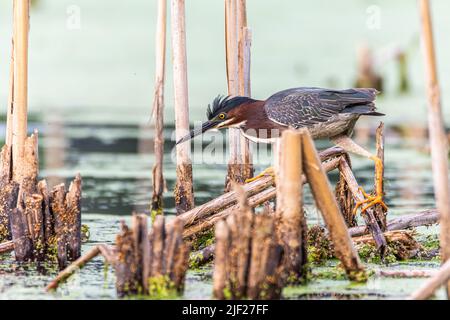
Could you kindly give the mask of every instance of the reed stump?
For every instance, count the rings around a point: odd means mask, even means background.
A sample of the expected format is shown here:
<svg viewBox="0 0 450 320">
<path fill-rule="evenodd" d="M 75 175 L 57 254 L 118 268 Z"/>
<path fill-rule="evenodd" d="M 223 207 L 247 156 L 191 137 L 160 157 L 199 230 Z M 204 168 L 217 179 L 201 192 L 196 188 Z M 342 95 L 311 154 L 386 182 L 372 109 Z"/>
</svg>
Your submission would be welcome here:
<svg viewBox="0 0 450 320">
<path fill-rule="evenodd" d="M 116 287 L 118 296 L 123 297 L 129 295 L 146 295 L 157 298 L 163 298 L 172 297 L 183 292 L 185 276 L 188 266 L 190 247 L 182 240 L 183 223 L 176 218 L 170 227 L 166 226 L 165 219 L 162 215 L 156 216 L 150 233 L 148 233 L 147 222 L 147 216 L 143 214 L 133 214 L 131 229 L 122 221 L 120 233 L 116 237 L 115 259 L 114 266 L 116 277 Z"/>
<path fill-rule="evenodd" d="M 283 247 L 278 242 L 275 232 L 275 217 L 267 213 L 253 215 L 248 206 L 234 212 L 228 218 L 217 223 L 216 228 L 216 239 L 213 284 L 213 294 L 216 299 L 279 299 L 284 285 L 283 266 Z"/>
<path fill-rule="evenodd" d="M 79 174 L 73 180 L 68 190 L 61 183 L 50 190 L 45 179 L 38 182 L 38 135 L 36 130 L 31 136 L 26 138 L 24 152 L 18 172 L 13 173 L 11 149 L 7 144 L 2 149 L 0 155 L 0 242 L 12 240 L 16 260 L 19 262 L 32 261 L 40 262 L 45 261 L 57 261 L 60 268 L 64 268 L 69 261 L 73 261 L 80 257 L 81 251 L 81 206 L 82 180 Z"/>
</svg>

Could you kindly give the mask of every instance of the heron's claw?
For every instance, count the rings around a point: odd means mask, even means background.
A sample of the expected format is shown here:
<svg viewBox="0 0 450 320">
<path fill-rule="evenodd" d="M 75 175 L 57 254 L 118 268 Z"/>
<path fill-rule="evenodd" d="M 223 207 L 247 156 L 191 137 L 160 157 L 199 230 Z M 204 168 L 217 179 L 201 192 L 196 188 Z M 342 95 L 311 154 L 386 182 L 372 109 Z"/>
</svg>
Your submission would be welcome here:
<svg viewBox="0 0 450 320">
<path fill-rule="evenodd" d="M 356 215 L 358 208 L 362 206 L 361 211 L 362 212 L 364 212 L 369 208 L 377 204 L 379 204 L 386 210 L 388 210 L 388 208 L 386 204 L 385 204 L 383 200 L 383 196 L 381 194 L 377 195 L 372 195 L 368 194 L 364 191 L 362 187 L 359 187 L 359 189 L 365 198 L 364 200 L 360 201 L 357 202 L 353 210 L 353 214 Z"/>
<path fill-rule="evenodd" d="M 252 178 L 246 179 L 245 182 L 246 183 L 252 182 L 261 178 L 265 176 L 269 175 L 275 178 L 275 171 L 273 167 L 268 167 L 270 168 L 267 168 L 259 174 L 256 176 Z"/>
</svg>

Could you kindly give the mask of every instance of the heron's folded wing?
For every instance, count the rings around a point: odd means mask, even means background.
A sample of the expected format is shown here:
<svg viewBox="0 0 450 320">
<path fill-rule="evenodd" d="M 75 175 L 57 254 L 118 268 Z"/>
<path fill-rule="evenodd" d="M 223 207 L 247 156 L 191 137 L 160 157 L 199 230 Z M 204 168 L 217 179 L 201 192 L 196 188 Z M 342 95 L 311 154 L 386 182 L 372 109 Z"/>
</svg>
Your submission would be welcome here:
<svg viewBox="0 0 450 320">
<path fill-rule="evenodd" d="M 375 98 L 377 91 L 373 89 L 359 89 L 333 90 L 317 88 L 294 88 L 279 92 L 268 99 L 264 105 L 266 113 L 271 120 L 283 125 L 290 126 L 295 128 L 306 127 L 310 127 L 316 124 L 330 120 L 333 116 L 343 111 L 346 107 L 363 104 L 371 103 Z"/>
</svg>

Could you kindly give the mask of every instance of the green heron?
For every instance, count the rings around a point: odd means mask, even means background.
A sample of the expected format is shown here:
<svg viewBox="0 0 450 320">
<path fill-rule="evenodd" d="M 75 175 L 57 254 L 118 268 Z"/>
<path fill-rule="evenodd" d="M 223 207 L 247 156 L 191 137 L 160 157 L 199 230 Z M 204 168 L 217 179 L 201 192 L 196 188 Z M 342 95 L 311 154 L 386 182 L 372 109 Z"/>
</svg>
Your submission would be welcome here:
<svg viewBox="0 0 450 320">
<path fill-rule="evenodd" d="M 362 211 L 378 203 L 386 208 L 382 198 L 382 175 L 383 165 L 380 159 L 354 142 L 350 137 L 356 122 L 361 115 L 376 116 L 383 116 L 384 114 L 377 112 L 374 103 L 378 90 L 370 88 L 357 88 L 342 90 L 338 90 L 310 87 L 298 87 L 277 92 L 266 100 L 256 100 L 248 97 L 238 96 L 216 97 L 211 106 L 208 106 L 207 114 L 208 120 L 202 124 L 201 128 L 194 129 L 176 143 L 179 144 L 205 132 L 210 129 L 217 129 L 234 127 L 240 129 L 246 138 L 259 143 L 273 143 L 287 128 L 307 128 L 313 139 L 319 139 L 328 138 L 346 151 L 371 159 L 375 162 L 376 178 L 375 196 L 365 194 L 366 199 L 356 204 L 356 209 L 365 203 Z M 266 173 L 273 173 L 273 169 L 269 168 L 256 177 L 247 181 L 254 180 Z"/>
</svg>

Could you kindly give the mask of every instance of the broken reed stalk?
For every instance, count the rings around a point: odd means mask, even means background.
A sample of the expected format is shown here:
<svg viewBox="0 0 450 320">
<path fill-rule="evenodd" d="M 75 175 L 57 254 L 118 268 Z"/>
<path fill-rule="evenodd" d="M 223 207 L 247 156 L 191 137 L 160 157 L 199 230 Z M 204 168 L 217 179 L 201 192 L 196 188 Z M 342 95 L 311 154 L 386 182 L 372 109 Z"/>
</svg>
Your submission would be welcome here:
<svg viewBox="0 0 450 320">
<path fill-rule="evenodd" d="M 277 180 L 277 204 L 276 208 L 277 226 L 277 232 L 284 249 L 284 265 L 286 270 L 288 283 L 297 283 L 306 281 L 307 271 L 307 226 L 303 211 L 302 150 L 302 138 L 301 133 L 291 130 L 287 130 L 283 132 L 279 151 L 280 161 L 280 165 Z"/>
<path fill-rule="evenodd" d="M 235 96 L 239 95 L 250 96 L 250 46 L 246 23 L 246 1 L 242 0 L 225 0 L 225 28 L 226 62 L 228 95 Z M 231 181 L 242 183 L 247 179 L 253 176 L 252 158 L 249 141 L 241 134 L 240 129 L 230 127 L 229 132 L 230 160 L 229 159 L 225 190 L 229 191 L 231 187 Z M 246 55 L 243 50 L 247 50 Z"/>
<path fill-rule="evenodd" d="M 176 218 L 171 227 L 167 226 L 162 215 L 156 216 L 151 232 L 147 230 L 146 215 L 134 215 L 131 230 L 123 222 L 121 231 L 116 238 L 116 257 L 113 264 L 116 274 L 116 288 L 119 296 L 142 294 L 162 298 L 166 298 L 183 291 L 185 275 L 188 267 L 189 253 L 189 246 L 182 241 L 182 223 Z"/>
<path fill-rule="evenodd" d="M 187 63 L 186 48 L 185 11 L 185 0 L 171 0 L 171 21 L 173 68 L 174 94 L 176 137 L 177 141 L 189 132 L 189 116 L 188 93 Z M 177 166 L 176 170 L 177 174 L 177 178 L 174 192 L 175 204 L 178 215 L 194 208 L 193 182 L 192 173 L 192 166 L 190 150 L 190 141 L 176 145 L 176 150 Z"/>
<path fill-rule="evenodd" d="M 14 250 L 14 242 L 12 241 L 5 241 L 7 242 L 0 243 L 0 254 L 6 253 Z"/>
<path fill-rule="evenodd" d="M 230 191 L 206 203 L 180 215 L 177 217 L 183 222 L 185 227 L 188 227 L 197 223 L 206 218 L 235 204 L 237 200 L 234 191 Z M 252 182 L 243 185 L 244 190 L 248 197 L 252 196 L 263 191 L 273 185 L 274 181 L 273 177 L 269 175 L 270 176 L 265 176 Z M 343 154 L 343 150 L 337 147 L 333 147 L 320 152 L 319 156 L 324 163 L 324 169 L 328 171 L 335 170 L 337 163 L 335 159 Z M 334 158 L 333 160 L 327 161 L 327 160 Z M 275 191 L 272 195 L 275 196 Z"/>
<path fill-rule="evenodd" d="M 437 72 L 436 59 L 433 36 L 431 12 L 428 0 L 419 0 L 422 23 L 421 24 L 422 45 L 426 72 L 428 100 L 428 123 L 432 163 L 435 199 L 440 216 L 440 240 L 442 261 L 444 262 L 450 259 L 450 196 L 448 176 L 448 140 L 445 133 L 444 124 L 441 107 L 441 97 Z M 448 281 L 446 287 L 447 293 L 447 297 L 450 298 L 450 281 Z"/>
<path fill-rule="evenodd" d="M 379 250 L 381 256 L 384 256 L 385 251 L 387 247 L 387 243 L 382 231 L 379 225 L 375 216 L 374 209 L 371 207 L 361 214 L 375 241 L 377 249 Z M 339 170 L 344 177 L 350 190 L 352 193 L 355 200 L 359 202 L 365 199 L 363 194 L 354 176 L 352 171 L 344 157 L 342 157 L 340 161 Z"/>
<path fill-rule="evenodd" d="M 336 257 L 340 260 L 345 270 L 347 275 L 350 280 L 361 281 L 366 279 L 364 268 L 354 247 L 344 220 L 337 203 L 336 199 L 331 191 L 331 187 L 325 172 L 320 161 L 313 142 L 308 130 L 300 130 L 302 133 L 302 140 L 303 168 L 311 189 L 315 202 L 323 217 L 333 243 Z"/>
<path fill-rule="evenodd" d="M 408 298 L 411 300 L 424 300 L 430 298 L 440 286 L 445 286 L 450 279 L 450 260 L 447 260 L 435 274 L 428 280 L 416 291 Z"/>
<path fill-rule="evenodd" d="M 339 170 L 339 179 L 336 184 L 335 191 L 335 196 L 338 202 L 341 212 L 342 213 L 347 226 L 349 228 L 357 226 L 357 221 L 356 216 L 354 213 L 355 201 L 352 194 L 347 182 L 346 181 L 344 176 Z M 349 165 L 351 164 L 349 155 L 347 153 L 341 157 L 344 157 Z"/>
<path fill-rule="evenodd" d="M 154 216 L 163 212 L 163 199 L 164 185 L 163 168 L 164 146 L 164 95 L 165 73 L 166 32 L 166 4 L 167 0 L 158 0 L 158 8 L 155 45 L 155 81 L 154 98 L 152 114 L 155 122 L 155 133 L 154 144 L 155 162 L 152 173 L 153 177 L 152 181 L 153 187 L 153 192 L 151 206 L 151 214 Z"/>
<path fill-rule="evenodd" d="M 15 0 L 14 7 L 14 51 L 14 72 L 13 89 L 13 131 L 12 142 L 13 174 L 13 179 L 20 184 L 25 173 L 22 163 L 25 151 L 25 141 L 27 137 L 27 115 L 28 93 L 28 44 L 29 22 L 29 0 Z"/>
<path fill-rule="evenodd" d="M 375 275 L 382 277 L 403 278 L 426 278 L 431 277 L 436 274 L 436 270 L 377 270 L 376 272 L 375 270 Z"/>
<path fill-rule="evenodd" d="M 195 219 L 192 223 L 185 224 L 185 230 L 183 234 L 184 238 L 190 238 L 213 227 L 218 221 L 230 215 L 235 210 L 239 207 L 237 204 L 231 204 L 236 201 L 234 194 L 225 194 L 229 196 L 225 198 L 220 197 L 205 204 L 207 207 L 197 207 L 201 210 L 197 211 L 193 210 L 189 212 L 200 216 L 190 217 L 191 219 Z M 257 180 L 243 186 L 249 196 L 248 200 L 250 207 L 255 207 L 275 198 L 276 196 L 276 189 L 273 187 L 266 187 L 261 190 L 260 188 L 265 185 L 265 181 L 257 183 L 259 180 L 268 179 L 271 186 L 273 183 L 273 178 L 269 176 Z M 338 157 L 323 163 L 324 169 L 327 172 L 334 170 L 338 166 L 340 157 Z M 302 183 L 306 183 L 306 179 L 303 175 L 302 179 Z M 225 203 L 218 203 L 219 200 L 223 201 Z M 219 204 L 221 205 L 218 207 L 214 207 Z M 184 217 L 180 216 L 180 218 L 188 218 Z M 251 185 L 255 187 L 248 187 Z"/>
<path fill-rule="evenodd" d="M 45 290 L 48 291 L 57 289 L 59 285 L 65 281 L 83 267 L 90 261 L 100 254 L 102 255 L 107 263 L 111 265 L 115 264 L 115 258 L 113 250 L 111 247 L 105 244 L 100 244 L 95 246 L 88 251 L 82 256 L 73 262 L 63 270 L 59 272 L 57 276 L 46 286 Z"/>
<path fill-rule="evenodd" d="M 85 254 L 76 260 L 66 268 L 62 271 L 47 285 L 45 289 L 46 291 L 55 290 L 59 285 L 59 284 L 63 282 L 77 271 L 82 268 L 85 264 L 100 254 L 99 246 L 94 246 Z"/>
<path fill-rule="evenodd" d="M 191 253 L 189 260 L 189 265 L 194 268 L 199 267 L 209 262 L 214 258 L 215 248 L 215 243 L 210 245 L 209 245 L 195 252 Z"/>
<path fill-rule="evenodd" d="M 387 226 L 386 230 L 389 231 L 397 230 L 408 229 L 421 226 L 426 226 L 434 224 L 439 222 L 439 215 L 436 209 L 431 209 L 416 213 L 410 214 L 398 217 L 391 220 L 387 222 Z M 358 226 L 349 229 L 349 233 L 352 237 L 359 236 L 366 234 L 368 231 L 366 226 Z"/>
<path fill-rule="evenodd" d="M 384 123 L 380 121 L 380 123 L 376 130 L 376 145 L 377 157 L 381 160 L 382 166 L 382 170 L 381 174 L 382 178 L 382 184 L 381 188 L 384 195 Z M 387 212 L 382 205 L 378 204 L 373 207 L 374 215 L 382 231 L 386 231 L 386 214 Z M 375 174 L 374 190 L 376 190 L 377 179 Z M 384 197 L 383 195 L 383 201 Z"/>
<path fill-rule="evenodd" d="M 213 281 L 213 294 L 216 299 L 279 299 L 284 282 L 281 274 L 283 270 L 283 247 L 278 244 L 275 234 L 275 221 L 274 216 L 266 213 L 256 215 L 252 214 L 248 205 L 242 204 L 245 195 L 241 188 L 241 210 L 237 210 L 225 220 L 221 220 L 216 227 L 216 239 Z"/>
</svg>

